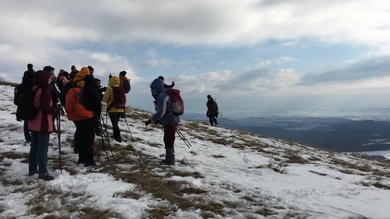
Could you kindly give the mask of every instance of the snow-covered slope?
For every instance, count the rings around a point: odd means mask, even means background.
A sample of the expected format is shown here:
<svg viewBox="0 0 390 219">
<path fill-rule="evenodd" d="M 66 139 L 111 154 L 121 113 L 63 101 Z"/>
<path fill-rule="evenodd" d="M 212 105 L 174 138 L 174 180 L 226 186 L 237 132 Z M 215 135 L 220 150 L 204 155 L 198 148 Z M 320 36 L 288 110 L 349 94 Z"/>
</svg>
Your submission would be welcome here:
<svg viewBox="0 0 390 219">
<path fill-rule="evenodd" d="M 389 218 L 390 188 L 390 171 L 388 165 L 362 159 L 347 155 L 318 150 L 291 142 L 287 142 L 218 127 L 211 127 L 204 123 L 184 121 L 180 124 L 180 131 L 192 145 L 189 149 L 177 135 L 175 147 L 177 166 L 161 166 L 159 161 L 164 157 L 163 132 L 162 127 L 149 125 L 145 127 L 144 122 L 152 114 L 129 107 L 126 119 L 121 121 L 120 125 L 124 142 L 120 143 L 111 142 L 111 147 L 104 149 L 100 137 L 96 138 L 95 149 L 98 166 L 91 168 L 77 165 L 77 156 L 71 148 L 74 125 L 64 117 L 61 120 L 61 146 L 62 174 L 59 168 L 59 155 L 58 136 L 54 132 L 51 136 L 49 152 L 49 166 L 55 180 L 46 182 L 37 179 L 37 176 L 27 176 L 29 146 L 24 144 L 22 123 L 15 120 L 12 87 L 2 85 L 0 89 L 0 169 L 1 173 L 0 198 L 0 218 L 62 218 L 149 218 L 318 218 Z M 109 126 L 108 131 L 110 136 L 112 132 Z M 103 119 L 106 123 L 110 124 L 109 120 Z"/>
</svg>

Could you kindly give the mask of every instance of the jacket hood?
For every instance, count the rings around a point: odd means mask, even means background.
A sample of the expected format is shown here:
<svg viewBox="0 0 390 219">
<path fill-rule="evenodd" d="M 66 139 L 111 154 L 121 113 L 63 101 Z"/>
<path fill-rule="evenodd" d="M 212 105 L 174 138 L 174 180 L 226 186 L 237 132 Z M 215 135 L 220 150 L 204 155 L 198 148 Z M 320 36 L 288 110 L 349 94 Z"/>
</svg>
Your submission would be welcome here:
<svg viewBox="0 0 390 219">
<path fill-rule="evenodd" d="M 83 79 L 84 79 L 86 75 L 90 75 L 90 71 L 89 71 L 88 67 L 82 67 L 80 71 L 77 73 L 76 74 L 74 79 L 72 80 L 74 81 L 83 80 L 78 82 L 77 82 L 76 86 L 83 87 L 84 87 L 84 83 Z"/>
<path fill-rule="evenodd" d="M 49 86 L 48 81 L 51 76 L 51 73 L 45 71 L 39 70 L 41 71 L 37 71 L 34 76 L 34 85 L 37 85 L 41 87 L 47 87 Z"/>
<path fill-rule="evenodd" d="M 112 76 L 109 82 L 109 86 L 114 87 L 119 87 L 120 83 L 120 78 L 117 76 Z"/>
</svg>

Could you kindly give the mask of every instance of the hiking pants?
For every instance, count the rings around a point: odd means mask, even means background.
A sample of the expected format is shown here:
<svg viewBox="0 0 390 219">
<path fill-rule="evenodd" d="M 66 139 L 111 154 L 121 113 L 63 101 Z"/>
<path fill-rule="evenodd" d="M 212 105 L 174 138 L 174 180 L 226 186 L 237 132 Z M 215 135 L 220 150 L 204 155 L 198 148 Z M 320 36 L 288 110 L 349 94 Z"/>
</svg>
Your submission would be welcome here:
<svg viewBox="0 0 390 219">
<path fill-rule="evenodd" d="M 175 136 L 176 132 L 176 128 L 178 124 L 179 123 L 172 123 L 174 124 L 169 124 L 165 126 L 164 127 L 164 141 L 165 149 L 172 149 L 174 148 Z"/>
<path fill-rule="evenodd" d="M 45 134 L 32 131 L 31 134 L 31 145 L 29 155 L 29 173 L 33 174 L 34 173 L 38 173 L 40 178 L 41 177 L 48 175 L 47 165 L 48 159 L 47 157 L 49 141 L 50 134 L 46 133 Z"/>
<path fill-rule="evenodd" d="M 113 137 L 116 141 L 121 142 L 121 138 L 120 131 L 118 123 L 119 123 L 119 119 L 121 118 L 122 113 L 118 112 L 114 113 L 109 113 L 109 116 L 112 124 L 113 130 Z"/>
<path fill-rule="evenodd" d="M 212 127 L 213 126 L 215 125 L 213 124 L 218 125 L 216 117 L 212 116 L 209 117 L 209 121 Z"/>
<path fill-rule="evenodd" d="M 24 128 L 23 126 L 25 140 L 28 142 L 31 142 L 31 134 L 29 130 L 28 131 L 28 126 L 29 120 L 24 120 Z"/>
<path fill-rule="evenodd" d="M 82 162 L 87 163 L 94 163 L 93 152 L 93 148 L 95 136 L 95 131 L 94 127 L 95 127 L 96 118 L 94 117 L 89 119 L 78 121 L 76 123 L 77 129 L 79 130 L 81 143 L 79 146 L 79 162 L 82 163 Z"/>
</svg>

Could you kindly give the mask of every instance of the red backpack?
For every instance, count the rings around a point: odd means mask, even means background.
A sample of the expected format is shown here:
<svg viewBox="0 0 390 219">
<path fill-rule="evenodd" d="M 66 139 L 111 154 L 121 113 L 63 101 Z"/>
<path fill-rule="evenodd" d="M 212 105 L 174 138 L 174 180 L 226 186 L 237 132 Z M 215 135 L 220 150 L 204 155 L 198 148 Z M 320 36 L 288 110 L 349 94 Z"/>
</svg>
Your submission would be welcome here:
<svg viewBox="0 0 390 219">
<path fill-rule="evenodd" d="M 179 116 L 183 114 L 184 114 L 184 102 L 180 94 L 180 91 L 176 89 L 171 88 L 167 88 L 166 91 L 166 92 L 171 100 L 172 104 L 172 111 L 175 115 Z"/>
<path fill-rule="evenodd" d="M 126 97 L 125 91 L 123 87 L 113 87 L 113 101 L 107 106 L 107 110 L 109 110 L 114 107 L 120 109 L 125 109 Z"/>
</svg>

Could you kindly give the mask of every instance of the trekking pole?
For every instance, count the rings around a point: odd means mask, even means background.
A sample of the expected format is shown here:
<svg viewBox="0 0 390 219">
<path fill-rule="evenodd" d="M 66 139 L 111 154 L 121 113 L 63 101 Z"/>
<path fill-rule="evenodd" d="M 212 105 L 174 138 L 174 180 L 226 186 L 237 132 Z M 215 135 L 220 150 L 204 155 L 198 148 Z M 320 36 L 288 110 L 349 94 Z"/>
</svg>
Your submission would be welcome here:
<svg viewBox="0 0 390 219">
<path fill-rule="evenodd" d="M 60 115 L 61 115 L 59 111 L 57 114 L 57 135 L 58 139 L 59 153 L 59 164 L 61 175 L 62 173 L 62 166 L 61 149 L 61 137 L 60 120 Z M 59 104 L 56 106 L 61 109 L 61 105 Z"/>
<path fill-rule="evenodd" d="M 177 125 L 174 124 L 168 116 L 167 118 L 170 124 L 176 131 L 181 139 L 186 145 L 188 148 L 192 147 L 191 143 L 189 142 L 183 134 L 178 128 Z"/>
<path fill-rule="evenodd" d="M 132 142 L 134 142 L 134 139 L 129 126 L 125 115 L 124 117 L 125 121 L 129 132 L 130 133 Z"/>
<path fill-rule="evenodd" d="M 115 160 L 112 148 L 110 142 L 109 136 L 108 135 L 103 128 L 102 121 L 104 125 L 104 120 L 101 115 L 101 117 L 97 117 L 95 113 L 95 115 L 98 120 L 98 124 L 101 134 L 102 142 L 103 146 L 105 149 L 106 157 L 108 161 L 109 159 L 109 158 L 107 150 L 108 148 L 111 152 L 111 155 L 114 160 Z"/>
<path fill-rule="evenodd" d="M 219 111 L 218 112 L 223 118 L 223 114 Z"/>
</svg>

